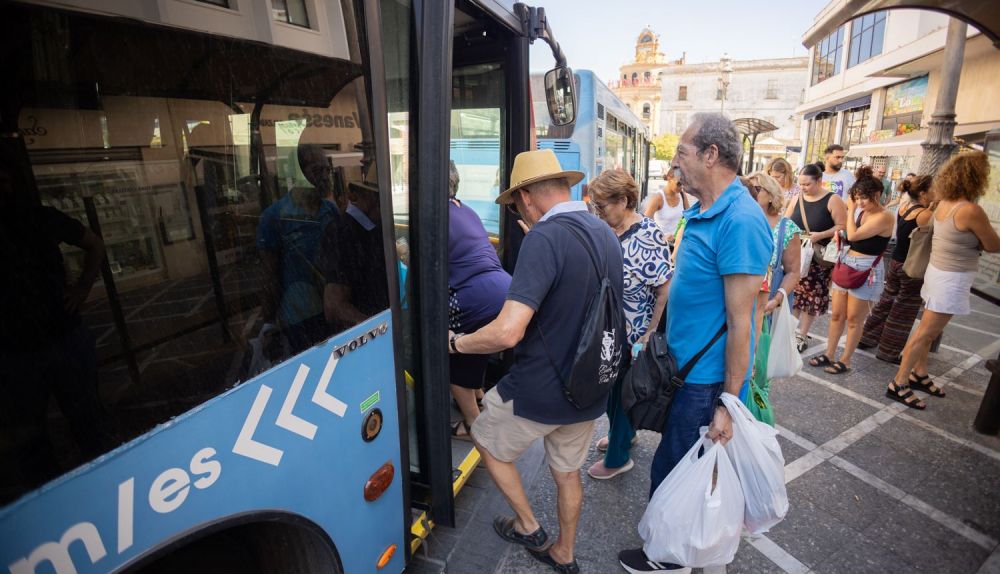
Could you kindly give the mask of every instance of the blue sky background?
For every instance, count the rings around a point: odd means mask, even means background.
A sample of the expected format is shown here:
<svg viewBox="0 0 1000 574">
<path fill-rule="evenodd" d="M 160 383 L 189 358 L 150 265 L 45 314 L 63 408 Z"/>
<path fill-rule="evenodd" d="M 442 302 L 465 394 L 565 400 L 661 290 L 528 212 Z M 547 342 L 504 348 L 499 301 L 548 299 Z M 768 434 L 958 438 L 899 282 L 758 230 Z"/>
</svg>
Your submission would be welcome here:
<svg viewBox="0 0 1000 574">
<path fill-rule="evenodd" d="M 660 37 L 660 49 L 669 60 L 677 59 L 686 50 L 688 63 L 717 61 L 725 51 L 734 59 L 757 59 L 808 55 L 800 40 L 821 9 L 827 4 L 826 0 L 563 0 L 528 0 L 530 5 L 543 6 L 556 38 L 562 46 L 571 67 L 594 70 L 603 81 L 617 77 L 619 66 L 633 59 L 635 42 L 643 26 L 650 25 Z M 531 48 L 531 68 L 533 72 L 545 71 L 555 64 L 545 43 L 537 40 Z"/>
</svg>

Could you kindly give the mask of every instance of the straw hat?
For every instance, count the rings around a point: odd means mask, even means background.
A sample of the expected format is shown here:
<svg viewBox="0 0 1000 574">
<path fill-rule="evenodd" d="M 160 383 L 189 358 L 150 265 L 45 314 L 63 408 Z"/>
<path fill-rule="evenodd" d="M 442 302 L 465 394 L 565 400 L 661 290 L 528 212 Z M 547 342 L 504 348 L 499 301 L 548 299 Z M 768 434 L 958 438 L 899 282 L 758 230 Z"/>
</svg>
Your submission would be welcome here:
<svg viewBox="0 0 1000 574">
<path fill-rule="evenodd" d="M 581 171 L 563 170 L 554 152 L 550 149 L 520 152 L 515 159 L 510 179 L 511 187 L 499 195 L 494 203 L 503 204 L 513 203 L 512 195 L 515 191 L 531 184 L 550 179 L 565 178 L 571 187 L 585 178 Z"/>
</svg>

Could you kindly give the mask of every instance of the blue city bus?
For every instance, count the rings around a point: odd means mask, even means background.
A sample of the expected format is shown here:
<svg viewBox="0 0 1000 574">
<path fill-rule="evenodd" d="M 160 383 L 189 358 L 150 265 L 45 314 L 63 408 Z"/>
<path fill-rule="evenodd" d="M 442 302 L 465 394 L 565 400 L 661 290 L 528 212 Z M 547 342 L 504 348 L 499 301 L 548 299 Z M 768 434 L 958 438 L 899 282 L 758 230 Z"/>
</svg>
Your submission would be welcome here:
<svg viewBox="0 0 1000 574">
<path fill-rule="evenodd" d="M 577 199 L 586 199 L 586 183 L 606 169 L 621 169 L 630 173 L 641 187 L 645 186 L 647 176 L 649 135 L 641 120 L 590 70 L 579 70 L 575 72 L 579 95 L 579 112 L 576 124 L 565 126 L 554 126 L 548 120 L 545 110 L 545 99 L 541 74 L 531 76 L 537 146 L 542 149 L 553 149 L 564 168 L 582 171 L 587 177 L 573 189 Z"/>
<path fill-rule="evenodd" d="M 563 169 L 583 171 L 586 177 L 572 188 L 574 199 L 587 199 L 587 182 L 605 169 L 624 169 L 632 175 L 644 191 L 646 187 L 649 145 L 648 133 L 639 118 L 602 82 L 590 70 L 574 71 L 578 97 L 578 117 L 573 125 L 553 126 L 548 115 L 542 74 L 532 74 L 531 90 L 537 148 L 554 150 Z M 455 161 L 461 177 L 459 197 L 478 212 L 488 231 L 496 233 L 499 228 L 499 208 L 492 202 L 499 188 L 499 174 L 495 169 L 500 157 L 499 143 L 489 126 L 499 120 L 499 109 L 493 117 L 485 108 L 452 111 L 451 159 Z"/>
<path fill-rule="evenodd" d="M 479 459 L 469 442 L 452 441 L 447 352 L 447 196 L 450 120 L 457 116 L 496 144 L 493 164 L 483 168 L 504 189 L 514 156 L 531 146 L 528 49 L 545 30 L 528 29 L 545 18 L 525 5 L 505 1 L 315 0 L 168 0 L 133 2 L 66 0 L 5 2 L 0 120 L 0 316 L 0 385 L 0 569 L 13 574 L 124 572 L 401 572 L 431 526 L 454 526 L 454 497 Z M 505 267 L 513 269 L 521 235 L 515 221 L 502 216 L 493 229 Z"/>
</svg>

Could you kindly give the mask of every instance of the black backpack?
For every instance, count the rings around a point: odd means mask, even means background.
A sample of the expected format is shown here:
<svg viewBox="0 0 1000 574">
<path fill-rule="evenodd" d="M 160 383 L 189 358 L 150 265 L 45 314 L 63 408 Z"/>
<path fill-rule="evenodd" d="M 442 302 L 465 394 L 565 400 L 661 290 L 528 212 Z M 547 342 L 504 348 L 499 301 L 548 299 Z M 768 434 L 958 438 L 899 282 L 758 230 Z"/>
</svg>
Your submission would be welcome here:
<svg viewBox="0 0 1000 574">
<path fill-rule="evenodd" d="M 553 359 L 537 320 L 535 324 L 539 331 L 545 352 L 562 384 L 566 398 L 576 409 L 584 409 L 606 398 L 620 372 L 625 338 L 623 303 L 615 294 L 605 269 L 600 266 L 592 245 L 575 225 L 554 217 L 551 222 L 557 223 L 569 231 L 580 243 L 589 255 L 599 278 L 598 292 L 590 298 L 583 310 L 584 317 L 569 377 L 565 378 Z"/>
<path fill-rule="evenodd" d="M 662 432 L 667 419 L 674 394 L 684 384 L 684 380 L 698 361 L 726 330 L 728 325 L 724 322 L 711 341 L 678 371 L 676 360 L 669 351 L 664 335 L 658 332 L 653 334 L 633 362 L 623 379 L 621 390 L 622 407 L 635 430 L 648 430 Z"/>
</svg>

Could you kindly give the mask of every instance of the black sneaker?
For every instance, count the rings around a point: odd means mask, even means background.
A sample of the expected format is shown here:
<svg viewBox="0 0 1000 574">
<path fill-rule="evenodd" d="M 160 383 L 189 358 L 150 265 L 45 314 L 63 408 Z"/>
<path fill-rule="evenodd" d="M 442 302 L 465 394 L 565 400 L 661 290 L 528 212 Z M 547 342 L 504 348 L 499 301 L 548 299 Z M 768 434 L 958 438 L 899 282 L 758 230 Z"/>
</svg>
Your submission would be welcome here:
<svg viewBox="0 0 1000 574">
<path fill-rule="evenodd" d="M 633 574 L 646 573 L 650 573 L 689 574 L 692 569 L 675 564 L 658 562 L 649 559 L 641 548 L 621 551 L 618 556 L 621 566 L 627 571 Z"/>
</svg>

